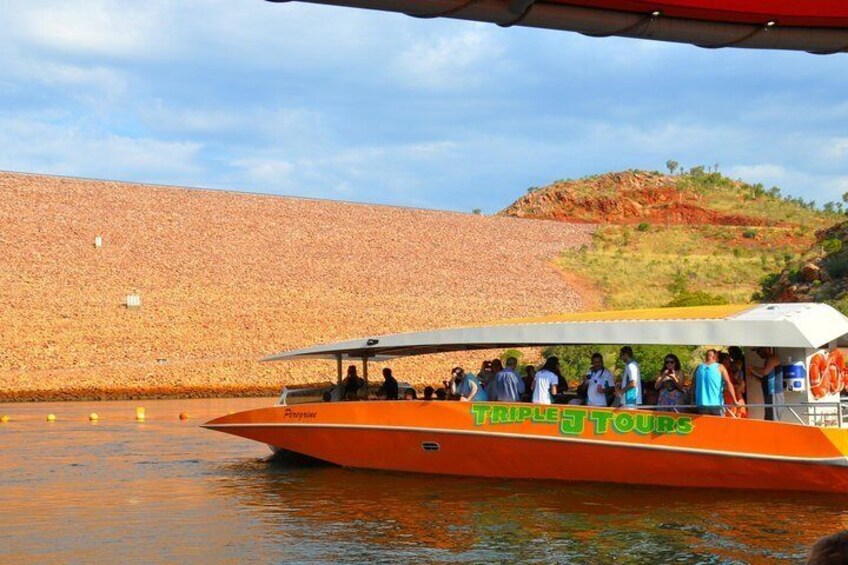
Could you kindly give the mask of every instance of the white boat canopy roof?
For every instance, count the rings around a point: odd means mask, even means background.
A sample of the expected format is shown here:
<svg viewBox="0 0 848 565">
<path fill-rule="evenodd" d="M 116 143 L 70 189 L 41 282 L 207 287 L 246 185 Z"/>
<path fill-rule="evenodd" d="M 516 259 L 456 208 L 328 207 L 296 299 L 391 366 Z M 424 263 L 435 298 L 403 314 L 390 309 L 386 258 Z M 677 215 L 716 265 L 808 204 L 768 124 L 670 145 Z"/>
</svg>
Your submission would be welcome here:
<svg viewBox="0 0 848 565">
<path fill-rule="evenodd" d="M 848 333 L 848 318 L 828 305 L 813 303 L 786 303 L 782 304 L 731 305 L 565 314 L 498 322 L 486 325 L 374 336 L 284 352 L 266 357 L 263 361 L 302 359 L 356 359 L 383 360 L 398 357 L 457 351 L 559 345 L 722 345 L 785 347 L 814 349 L 836 342 Z"/>
</svg>

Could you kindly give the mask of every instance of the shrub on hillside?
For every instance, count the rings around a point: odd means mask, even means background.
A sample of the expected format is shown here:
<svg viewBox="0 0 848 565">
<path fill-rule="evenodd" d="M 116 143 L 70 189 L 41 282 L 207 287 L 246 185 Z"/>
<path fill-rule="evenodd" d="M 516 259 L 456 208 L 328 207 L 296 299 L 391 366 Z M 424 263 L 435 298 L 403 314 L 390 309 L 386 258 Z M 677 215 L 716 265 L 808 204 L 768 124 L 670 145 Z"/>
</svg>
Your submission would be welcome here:
<svg viewBox="0 0 848 565">
<path fill-rule="evenodd" d="M 669 307 L 679 307 L 700 306 L 728 304 L 728 300 L 722 296 L 708 293 L 703 291 L 686 291 L 673 296 L 675 297 L 664 306 Z"/>
<path fill-rule="evenodd" d="M 780 279 L 780 273 L 771 273 L 761 278 L 759 285 L 759 290 L 752 295 L 752 300 L 757 302 L 770 300 L 774 299 L 776 287 Z"/>
<path fill-rule="evenodd" d="M 671 294 L 676 296 L 681 294 L 685 294 L 688 290 L 688 286 L 689 274 L 682 269 L 678 267 L 672 276 L 671 281 L 666 288 Z"/>
<path fill-rule="evenodd" d="M 822 248 L 824 252 L 828 254 L 832 254 L 837 253 L 842 250 L 843 244 L 841 240 L 837 238 L 827 238 L 822 243 Z"/>
<path fill-rule="evenodd" d="M 826 303 L 830 305 L 848 317 L 848 295 L 844 295 L 839 298 L 831 300 L 827 300 Z"/>
<path fill-rule="evenodd" d="M 822 263 L 823 266 L 830 276 L 835 279 L 839 279 L 848 275 L 848 256 L 844 255 L 835 255 L 826 258 Z"/>
<path fill-rule="evenodd" d="M 641 222 L 643 223 L 638 224 L 636 229 L 640 232 L 645 232 L 649 231 L 650 227 L 650 224 L 646 222 Z"/>
<path fill-rule="evenodd" d="M 501 361 L 505 364 L 507 359 L 510 357 L 515 357 L 518 361 L 518 365 L 521 366 L 522 364 L 523 353 L 521 351 L 514 349 L 507 349 L 501 353 L 500 357 Z"/>
<path fill-rule="evenodd" d="M 749 229 L 744 230 L 742 234 L 743 238 L 750 239 L 755 239 L 757 235 L 757 231 L 749 228 Z"/>
</svg>

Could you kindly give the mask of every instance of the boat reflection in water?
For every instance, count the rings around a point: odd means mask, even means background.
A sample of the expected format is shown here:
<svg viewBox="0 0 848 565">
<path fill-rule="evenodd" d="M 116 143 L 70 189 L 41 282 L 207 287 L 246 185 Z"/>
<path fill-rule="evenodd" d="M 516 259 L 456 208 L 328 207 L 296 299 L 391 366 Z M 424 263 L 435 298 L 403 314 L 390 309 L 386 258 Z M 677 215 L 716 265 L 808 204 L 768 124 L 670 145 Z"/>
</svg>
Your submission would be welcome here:
<svg viewBox="0 0 848 565">
<path fill-rule="evenodd" d="M 819 494 L 773 494 L 765 498 L 755 493 L 534 481 L 506 481 L 344 469 L 333 466 L 302 467 L 279 461 L 254 461 L 220 466 L 214 496 L 236 500 L 264 523 L 264 531 L 275 532 L 282 544 L 292 541 L 292 532 L 311 549 L 314 561 L 367 561 L 397 554 L 397 559 L 436 561 L 526 560 L 543 563 L 606 562 L 626 555 L 628 560 L 644 562 L 767 561 L 802 558 L 816 537 L 848 526 L 845 499 Z"/>
<path fill-rule="evenodd" d="M 817 537 L 848 526 L 848 501 L 834 495 L 639 487 L 529 480 L 504 480 L 356 470 L 330 466 L 296 466 L 266 460 L 266 446 L 198 429 L 193 422 L 176 419 L 182 410 L 202 420 L 232 410 L 245 410 L 273 403 L 272 399 L 145 401 L 148 419 L 142 424 L 133 419 L 136 402 L 20 404 L 2 406 L 14 419 L 1 427 L 0 487 L 0 563 L 304 563 L 462 563 L 534 561 L 541 563 L 656 562 L 676 560 L 687 562 L 773 562 L 782 557 L 800 558 Z M 55 411 L 58 423 L 46 425 L 42 414 Z M 86 415 L 96 409 L 102 421 L 92 426 Z"/>
</svg>

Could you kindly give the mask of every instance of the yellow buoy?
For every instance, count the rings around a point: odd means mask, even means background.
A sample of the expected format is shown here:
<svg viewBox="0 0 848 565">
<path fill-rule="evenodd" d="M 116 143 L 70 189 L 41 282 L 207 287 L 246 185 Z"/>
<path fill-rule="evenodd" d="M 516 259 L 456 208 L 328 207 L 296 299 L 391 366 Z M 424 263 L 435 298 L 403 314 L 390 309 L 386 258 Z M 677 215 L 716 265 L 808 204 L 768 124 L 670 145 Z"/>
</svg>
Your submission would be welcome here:
<svg viewBox="0 0 848 565">
<path fill-rule="evenodd" d="M 145 409 L 143 407 L 139 407 L 137 408 L 136 409 L 136 420 L 140 421 L 144 421 L 146 417 L 145 413 Z"/>
<path fill-rule="evenodd" d="M 186 420 L 190 417 L 189 416 L 186 412 L 183 412 L 179 414 L 179 419 L 182 420 Z"/>
<path fill-rule="evenodd" d="M 91 412 L 93 413 L 89 414 L 89 419 L 90 421 L 95 422 L 99 420 L 99 417 L 97 413 Z"/>
<path fill-rule="evenodd" d="M 10 421 L 10 417 L 9 416 L 4 414 L 5 415 L 0 416 L 0 423 L 7 423 Z"/>
<path fill-rule="evenodd" d="M 46 421 L 49 422 L 54 422 L 56 421 L 56 417 L 55 415 L 51 413 L 46 416 Z"/>
</svg>

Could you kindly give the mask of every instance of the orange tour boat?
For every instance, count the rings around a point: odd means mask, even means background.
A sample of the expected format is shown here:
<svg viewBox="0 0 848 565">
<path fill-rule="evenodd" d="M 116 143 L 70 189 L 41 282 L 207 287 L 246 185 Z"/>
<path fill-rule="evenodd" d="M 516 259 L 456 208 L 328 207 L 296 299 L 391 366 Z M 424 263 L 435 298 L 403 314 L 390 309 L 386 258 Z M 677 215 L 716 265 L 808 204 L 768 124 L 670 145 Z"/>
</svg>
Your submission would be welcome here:
<svg viewBox="0 0 848 565">
<path fill-rule="evenodd" d="M 824 304 L 763 304 L 566 314 L 462 328 L 378 336 L 296 350 L 271 356 L 266 360 L 335 359 L 338 384 L 318 392 L 316 400 L 293 403 L 293 393 L 285 389 L 278 405 L 223 416 L 206 423 L 205 427 L 268 444 L 273 449 L 348 467 L 484 477 L 546 479 L 711 488 L 770 489 L 848 493 L 848 432 L 839 393 L 848 386 L 848 371 L 839 348 L 848 337 L 848 318 Z M 752 350 L 771 346 L 782 361 L 783 393 L 768 407 L 757 394 L 761 390 L 749 375 L 748 418 L 737 418 L 730 409 L 724 417 L 698 414 L 683 405 L 662 411 L 647 405 L 634 410 L 573 405 L 496 402 L 341 400 L 343 360 L 362 360 L 367 380 L 367 361 L 441 352 L 580 344 L 613 345 L 743 345 L 750 368 L 762 363 Z M 775 411 L 776 421 L 763 420 L 765 407 Z"/>
</svg>

